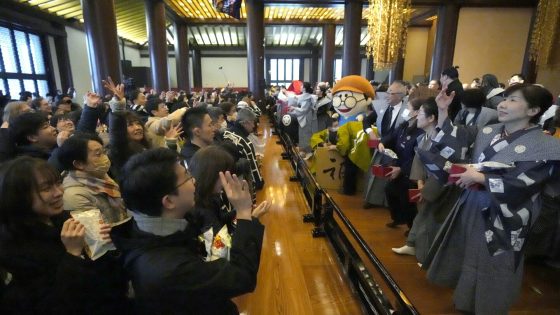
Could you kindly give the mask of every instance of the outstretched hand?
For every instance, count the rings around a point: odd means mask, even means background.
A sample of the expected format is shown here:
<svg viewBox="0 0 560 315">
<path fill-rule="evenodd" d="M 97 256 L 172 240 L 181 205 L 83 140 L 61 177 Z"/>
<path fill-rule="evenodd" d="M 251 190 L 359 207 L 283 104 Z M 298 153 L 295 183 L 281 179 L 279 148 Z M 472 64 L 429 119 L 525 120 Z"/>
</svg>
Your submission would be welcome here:
<svg viewBox="0 0 560 315">
<path fill-rule="evenodd" d="M 111 77 L 108 77 L 106 82 L 105 80 L 101 81 L 103 82 L 104 87 L 113 93 L 113 95 L 119 99 L 123 99 L 125 95 L 124 90 L 124 84 L 118 84 L 116 85 L 113 81 Z"/>
<path fill-rule="evenodd" d="M 101 97 L 95 93 L 89 92 L 89 90 L 85 96 L 84 94 L 84 103 L 88 106 L 92 108 L 98 108 L 96 107 L 100 104 L 101 98 Z"/>
<path fill-rule="evenodd" d="M 221 183 L 226 194 L 228 199 L 237 211 L 237 218 L 240 219 L 251 220 L 252 212 L 252 202 L 251 195 L 248 183 L 244 180 L 239 179 L 234 173 L 233 175 L 228 171 L 226 172 L 220 172 L 219 174 Z"/>
<path fill-rule="evenodd" d="M 178 124 L 173 126 L 172 124 L 169 129 L 165 132 L 165 138 L 171 139 L 175 139 L 179 137 L 183 132 L 182 124 L 180 123 Z"/>
<path fill-rule="evenodd" d="M 447 89 L 442 89 L 435 99 L 438 107 L 440 111 L 446 111 L 453 100 L 455 95 L 455 91 L 452 91 L 448 96 L 447 91 Z"/>
</svg>

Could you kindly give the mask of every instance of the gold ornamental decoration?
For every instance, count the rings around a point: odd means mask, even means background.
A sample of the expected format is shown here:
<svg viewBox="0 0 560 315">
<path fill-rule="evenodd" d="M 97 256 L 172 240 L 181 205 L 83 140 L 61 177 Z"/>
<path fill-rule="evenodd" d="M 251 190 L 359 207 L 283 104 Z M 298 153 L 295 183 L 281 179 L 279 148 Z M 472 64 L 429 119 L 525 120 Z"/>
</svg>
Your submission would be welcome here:
<svg viewBox="0 0 560 315">
<path fill-rule="evenodd" d="M 541 66 L 550 64 L 553 51 L 553 46 L 556 41 L 560 40 L 560 0 L 540 0 L 538 5 L 536 18 L 535 19 L 531 36 L 530 59 L 535 61 L 537 65 Z"/>
<path fill-rule="evenodd" d="M 412 11 L 410 0 L 369 0 L 368 31 L 369 39 L 366 44 L 366 54 L 368 58 L 373 58 L 374 70 L 391 69 L 398 59 L 400 54 L 404 56 L 409 19 Z"/>
</svg>

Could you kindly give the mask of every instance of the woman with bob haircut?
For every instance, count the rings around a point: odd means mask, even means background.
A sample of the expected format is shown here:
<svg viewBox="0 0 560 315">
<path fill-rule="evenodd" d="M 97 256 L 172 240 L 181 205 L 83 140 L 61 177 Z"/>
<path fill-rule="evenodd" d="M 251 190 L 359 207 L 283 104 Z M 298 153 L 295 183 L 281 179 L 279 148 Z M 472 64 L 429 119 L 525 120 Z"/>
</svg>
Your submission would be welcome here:
<svg viewBox="0 0 560 315">
<path fill-rule="evenodd" d="M 3 314 L 113 314 L 117 312 L 125 312 L 125 302 L 126 282 L 118 282 L 114 269 L 105 262 L 102 258 L 94 262 L 84 256 L 84 245 L 85 227 L 63 211 L 63 193 L 60 174 L 44 160 L 28 157 L 21 157 L 4 164 L 0 167 L 0 267 L 12 276 L 2 282 L 9 282 L 1 299 L 0 308 Z M 109 227 L 103 224 L 100 231 L 103 238 L 108 239 Z"/>
</svg>

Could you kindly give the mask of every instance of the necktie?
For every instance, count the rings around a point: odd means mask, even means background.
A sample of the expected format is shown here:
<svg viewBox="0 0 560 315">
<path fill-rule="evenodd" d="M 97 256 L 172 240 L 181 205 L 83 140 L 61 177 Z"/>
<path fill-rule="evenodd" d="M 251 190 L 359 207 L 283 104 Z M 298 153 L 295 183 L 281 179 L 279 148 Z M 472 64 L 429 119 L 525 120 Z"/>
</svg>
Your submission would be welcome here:
<svg viewBox="0 0 560 315">
<path fill-rule="evenodd" d="M 385 135 L 390 131 L 392 118 L 392 114 L 393 106 L 388 106 L 388 107 L 384 114 L 382 121 L 382 128 L 381 132 L 384 136 Z"/>
</svg>

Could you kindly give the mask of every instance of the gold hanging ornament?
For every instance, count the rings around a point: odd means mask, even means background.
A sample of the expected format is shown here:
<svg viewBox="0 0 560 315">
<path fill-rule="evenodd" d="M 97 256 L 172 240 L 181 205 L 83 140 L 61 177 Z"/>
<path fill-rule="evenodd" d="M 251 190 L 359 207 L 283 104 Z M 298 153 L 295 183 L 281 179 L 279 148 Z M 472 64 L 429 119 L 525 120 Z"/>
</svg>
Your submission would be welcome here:
<svg viewBox="0 0 560 315">
<path fill-rule="evenodd" d="M 540 0 L 538 5 L 536 18 L 535 19 L 531 36 L 530 59 L 535 61 L 537 65 L 542 66 L 550 64 L 551 60 L 551 55 L 555 41 L 556 40 L 560 40 L 560 0 Z"/>
<path fill-rule="evenodd" d="M 368 31 L 369 39 L 366 45 L 366 56 L 373 59 L 374 66 L 374 70 L 391 69 L 397 61 L 400 53 L 404 57 L 408 25 L 411 13 L 411 0 L 369 0 Z"/>
</svg>

